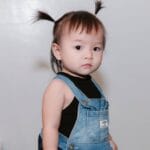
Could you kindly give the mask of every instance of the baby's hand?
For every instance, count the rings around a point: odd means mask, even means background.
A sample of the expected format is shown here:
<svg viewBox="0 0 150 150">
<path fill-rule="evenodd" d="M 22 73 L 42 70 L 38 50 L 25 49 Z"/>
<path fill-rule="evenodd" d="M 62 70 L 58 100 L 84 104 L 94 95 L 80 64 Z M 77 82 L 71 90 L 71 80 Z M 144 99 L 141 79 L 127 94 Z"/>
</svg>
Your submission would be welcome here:
<svg viewBox="0 0 150 150">
<path fill-rule="evenodd" d="M 111 146 L 113 149 L 114 150 L 118 150 L 117 144 L 112 140 L 114 139 L 111 139 L 110 142 Z"/>
<path fill-rule="evenodd" d="M 114 141 L 111 135 L 109 135 L 109 140 L 110 144 L 113 149 L 114 150 L 118 150 L 118 146 L 117 145 Z"/>
</svg>

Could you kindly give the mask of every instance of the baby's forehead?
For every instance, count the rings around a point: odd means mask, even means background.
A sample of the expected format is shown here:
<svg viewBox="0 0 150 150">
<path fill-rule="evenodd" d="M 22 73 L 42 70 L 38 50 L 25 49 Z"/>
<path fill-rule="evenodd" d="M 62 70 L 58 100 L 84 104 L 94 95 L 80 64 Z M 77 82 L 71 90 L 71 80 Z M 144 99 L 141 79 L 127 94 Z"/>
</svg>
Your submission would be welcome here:
<svg viewBox="0 0 150 150">
<path fill-rule="evenodd" d="M 69 43 L 69 41 L 76 42 L 86 42 L 86 44 L 88 40 L 88 43 L 95 43 L 102 42 L 103 40 L 103 32 L 99 31 L 100 32 L 95 32 L 97 31 L 93 29 L 93 30 L 90 31 L 92 32 L 87 32 L 87 30 L 86 29 L 76 28 L 78 29 L 67 30 L 67 28 L 65 32 L 64 30 L 61 36 L 61 40 L 68 40 Z"/>
<path fill-rule="evenodd" d="M 85 33 L 89 34 L 93 33 L 97 34 L 98 33 L 104 34 L 102 33 L 104 32 L 102 27 L 99 25 L 99 27 L 95 27 L 94 24 L 92 27 L 84 26 L 80 24 L 81 25 L 74 25 L 74 26 L 66 24 L 66 25 L 63 30 L 64 33 L 78 32 L 79 33 Z"/>
</svg>

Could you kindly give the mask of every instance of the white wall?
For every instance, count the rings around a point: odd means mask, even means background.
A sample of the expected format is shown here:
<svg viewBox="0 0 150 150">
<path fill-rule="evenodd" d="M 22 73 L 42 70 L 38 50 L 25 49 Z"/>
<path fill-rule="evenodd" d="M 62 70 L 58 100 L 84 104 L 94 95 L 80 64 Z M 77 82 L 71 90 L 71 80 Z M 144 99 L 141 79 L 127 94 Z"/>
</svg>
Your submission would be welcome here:
<svg viewBox="0 0 150 150">
<path fill-rule="evenodd" d="M 83 9 L 92 11 L 94 8 L 93 0 L 62 0 L 58 1 L 52 0 L 18 0 L 0 0 L 0 141 L 3 145 L 3 150 L 30 150 L 37 149 L 37 136 L 41 126 L 41 104 L 42 94 L 49 81 L 54 75 L 49 68 L 49 48 L 50 46 L 52 26 L 49 22 L 40 22 L 36 24 L 32 24 L 31 21 L 33 14 L 37 8 L 48 12 L 57 19 L 59 17 L 66 11 Z M 99 72 L 100 76 L 96 75 L 96 78 L 100 78 L 105 92 L 110 102 L 111 132 L 118 144 L 120 150 L 146 150 L 150 148 L 150 133 L 149 135 L 150 127 L 150 98 L 149 94 L 150 84 L 150 71 L 149 67 L 150 61 L 149 57 L 150 55 L 150 28 L 149 16 L 150 12 L 150 2 L 145 0 L 118 0 L 114 1 L 110 0 L 103 0 L 105 7 L 98 15 L 104 23 L 107 29 L 107 38 L 108 40 L 103 64 Z"/>
</svg>

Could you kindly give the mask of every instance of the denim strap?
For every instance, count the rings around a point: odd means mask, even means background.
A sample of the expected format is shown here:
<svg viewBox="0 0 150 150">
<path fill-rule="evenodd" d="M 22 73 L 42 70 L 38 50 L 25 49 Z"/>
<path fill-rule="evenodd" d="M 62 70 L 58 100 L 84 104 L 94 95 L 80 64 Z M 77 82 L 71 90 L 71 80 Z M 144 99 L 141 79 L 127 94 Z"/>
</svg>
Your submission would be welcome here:
<svg viewBox="0 0 150 150">
<path fill-rule="evenodd" d="M 79 103 L 88 108 L 92 108 L 88 105 L 89 99 L 81 90 L 77 88 L 73 82 L 68 78 L 63 75 L 58 74 L 54 79 L 59 79 L 64 81 L 70 88 L 79 102 Z"/>
</svg>

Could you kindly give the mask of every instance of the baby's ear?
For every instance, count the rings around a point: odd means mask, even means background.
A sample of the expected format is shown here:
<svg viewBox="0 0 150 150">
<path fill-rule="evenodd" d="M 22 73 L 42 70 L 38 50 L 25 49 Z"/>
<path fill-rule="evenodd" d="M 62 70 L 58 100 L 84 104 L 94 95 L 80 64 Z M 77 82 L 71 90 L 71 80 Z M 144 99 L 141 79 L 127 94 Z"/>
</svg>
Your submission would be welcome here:
<svg viewBox="0 0 150 150">
<path fill-rule="evenodd" d="M 52 50 L 53 54 L 57 60 L 61 60 L 61 53 L 60 46 L 56 43 L 52 43 Z"/>
</svg>

